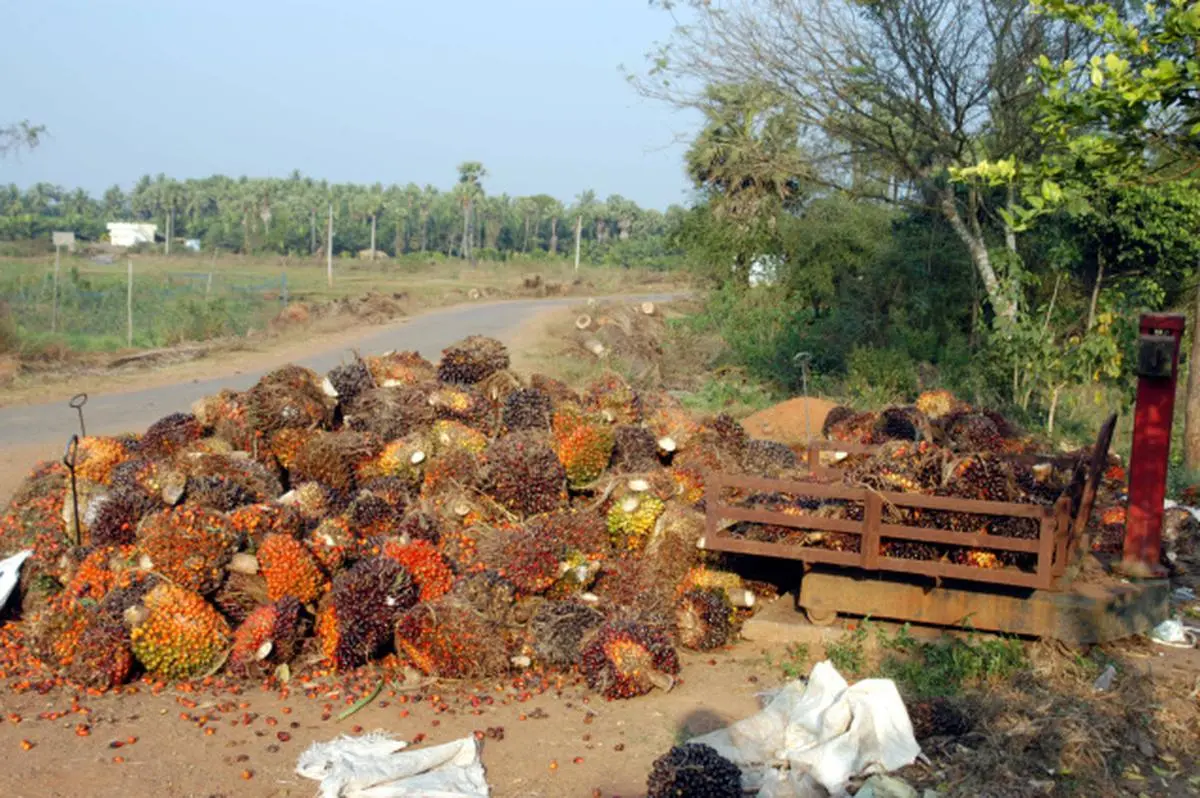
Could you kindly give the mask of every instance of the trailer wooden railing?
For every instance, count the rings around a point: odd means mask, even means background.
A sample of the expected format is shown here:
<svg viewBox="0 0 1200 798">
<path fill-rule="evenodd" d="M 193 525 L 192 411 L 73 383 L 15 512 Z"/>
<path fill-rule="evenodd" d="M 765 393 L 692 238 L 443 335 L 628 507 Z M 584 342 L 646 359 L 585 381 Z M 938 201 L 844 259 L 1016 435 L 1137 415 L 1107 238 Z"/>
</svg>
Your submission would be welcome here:
<svg viewBox="0 0 1200 798">
<path fill-rule="evenodd" d="M 1046 590 L 1061 588 L 1074 572 L 1067 572 L 1080 557 L 1079 546 L 1087 546 L 1086 528 L 1106 462 L 1116 417 L 1112 417 L 1103 425 L 1090 461 L 1077 467 L 1075 483 L 1051 506 L 975 500 L 910 493 L 888 492 L 828 483 L 770 479 L 714 473 L 706 477 L 706 531 L 704 549 L 853 567 Z M 884 507 L 900 510 L 925 510 L 972 515 L 1028 519 L 1038 527 L 1036 539 L 1022 539 L 981 532 L 965 532 L 884 522 Z M 991 568 L 887 556 L 882 549 L 884 541 L 902 541 L 957 546 L 989 552 L 1016 552 L 1035 556 L 1032 572 L 1013 567 Z M 862 506 L 861 520 L 797 514 L 727 503 L 724 495 L 727 489 L 786 495 L 801 498 L 850 502 Z M 732 536 L 730 524 L 739 522 L 752 525 L 770 525 L 806 531 L 844 533 L 858 538 L 858 551 L 835 550 L 808 545 L 758 541 Z M 824 450 L 849 451 L 850 446 L 835 443 Z M 820 464 L 812 453 L 822 450 L 810 448 L 810 464 Z"/>
</svg>

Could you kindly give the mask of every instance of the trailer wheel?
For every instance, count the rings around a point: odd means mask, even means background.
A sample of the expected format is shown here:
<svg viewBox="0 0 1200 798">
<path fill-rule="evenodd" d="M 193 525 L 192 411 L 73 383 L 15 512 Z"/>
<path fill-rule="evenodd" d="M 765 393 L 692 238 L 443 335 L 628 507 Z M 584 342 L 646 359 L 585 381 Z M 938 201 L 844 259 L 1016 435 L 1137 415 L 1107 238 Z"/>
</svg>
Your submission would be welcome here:
<svg viewBox="0 0 1200 798">
<path fill-rule="evenodd" d="M 811 625 L 823 627 L 830 626 L 837 620 L 838 614 L 836 610 L 806 607 L 804 609 L 805 616 Z"/>
</svg>

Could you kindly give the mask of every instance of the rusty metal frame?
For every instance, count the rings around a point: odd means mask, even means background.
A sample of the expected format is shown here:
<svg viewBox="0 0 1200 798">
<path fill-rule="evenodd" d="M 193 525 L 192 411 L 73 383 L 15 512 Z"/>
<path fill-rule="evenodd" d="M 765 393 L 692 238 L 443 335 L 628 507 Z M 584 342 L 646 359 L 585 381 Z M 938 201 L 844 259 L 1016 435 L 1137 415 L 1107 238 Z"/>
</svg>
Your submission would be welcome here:
<svg viewBox="0 0 1200 798">
<path fill-rule="evenodd" d="M 1072 496 L 1064 495 L 1052 506 L 997 502 L 882 491 L 815 482 L 768 479 L 713 473 L 706 478 L 706 532 L 704 547 L 709 550 L 799 560 L 807 563 L 856 567 L 869 571 L 888 571 L 1043 590 L 1060 590 L 1073 579 L 1087 544 L 1086 529 L 1103 472 L 1116 420 L 1113 414 L 1102 427 L 1088 468 L 1079 470 L 1083 485 L 1076 512 L 1072 514 Z M 1039 536 L 1032 541 L 982 533 L 965 533 L 882 522 L 884 503 L 897 507 L 1033 519 L 1039 524 Z M 996 569 L 887 557 L 879 552 L 883 538 L 971 547 L 991 551 L 1013 551 L 1036 555 L 1036 567 L 1032 573 L 1010 568 Z M 862 521 L 787 514 L 777 511 L 733 506 L 723 502 L 722 491 L 727 488 L 780 493 L 804 497 L 843 500 L 863 505 Z M 818 531 L 830 531 L 860 536 L 858 553 L 733 538 L 721 524 L 726 520 Z M 819 452 L 828 450 L 868 452 L 876 447 L 819 442 L 809 448 L 809 464 L 819 466 Z"/>
</svg>

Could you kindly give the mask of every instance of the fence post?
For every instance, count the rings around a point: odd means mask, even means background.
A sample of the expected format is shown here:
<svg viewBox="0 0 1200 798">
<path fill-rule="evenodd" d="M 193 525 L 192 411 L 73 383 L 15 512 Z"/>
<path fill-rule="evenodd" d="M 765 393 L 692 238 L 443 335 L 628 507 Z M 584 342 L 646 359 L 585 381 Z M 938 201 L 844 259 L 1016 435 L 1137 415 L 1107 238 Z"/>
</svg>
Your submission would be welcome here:
<svg viewBox="0 0 1200 798">
<path fill-rule="evenodd" d="M 133 337 L 133 269 L 132 258 L 128 259 L 127 274 L 127 347 L 132 349 Z"/>
<path fill-rule="evenodd" d="M 286 271 L 281 274 L 281 300 L 284 307 L 288 305 L 289 298 L 288 295 L 288 284 Z"/>
<path fill-rule="evenodd" d="M 53 282 L 52 332 L 57 332 L 57 322 L 59 298 L 59 283 L 60 261 L 60 247 L 55 245 L 55 262 Z"/>
<path fill-rule="evenodd" d="M 208 303 L 210 296 L 212 284 L 213 274 L 211 270 L 207 275 L 205 294 L 205 300 L 206 304 Z"/>
</svg>

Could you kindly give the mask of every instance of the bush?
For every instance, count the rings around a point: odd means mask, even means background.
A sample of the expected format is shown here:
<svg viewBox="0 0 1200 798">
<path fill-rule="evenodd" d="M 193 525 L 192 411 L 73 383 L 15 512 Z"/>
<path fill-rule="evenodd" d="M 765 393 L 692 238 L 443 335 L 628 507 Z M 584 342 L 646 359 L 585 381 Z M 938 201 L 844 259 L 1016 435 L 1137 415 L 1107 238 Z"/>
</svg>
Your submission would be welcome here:
<svg viewBox="0 0 1200 798">
<path fill-rule="evenodd" d="M 870 406 L 879 406 L 889 403 L 907 401 L 915 395 L 918 387 L 916 365 L 906 351 L 893 348 L 873 348 L 857 346 L 850 352 L 847 363 L 847 388 L 853 397 Z"/>
</svg>

